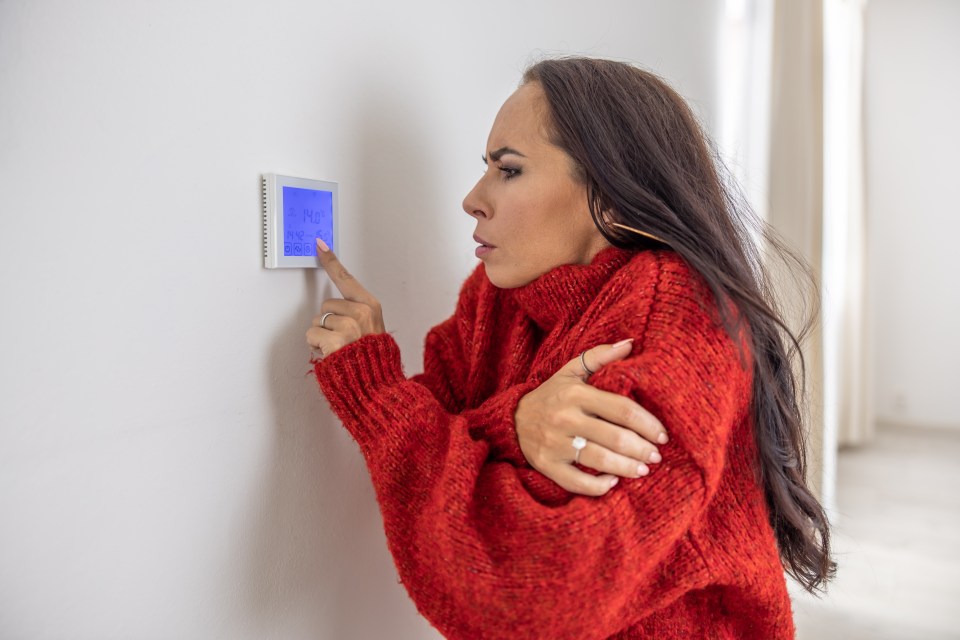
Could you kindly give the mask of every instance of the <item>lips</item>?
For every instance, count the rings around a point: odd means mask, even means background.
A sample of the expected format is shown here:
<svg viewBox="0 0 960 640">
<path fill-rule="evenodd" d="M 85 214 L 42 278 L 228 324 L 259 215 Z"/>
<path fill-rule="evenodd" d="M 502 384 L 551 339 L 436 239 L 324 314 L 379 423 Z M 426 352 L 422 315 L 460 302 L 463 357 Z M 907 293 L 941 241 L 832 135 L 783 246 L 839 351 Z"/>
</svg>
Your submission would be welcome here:
<svg viewBox="0 0 960 640">
<path fill-rule="evenodd" d="M 482 259 L 487 255 L 493 251 L 496 247 L 478 236 L 474 234 L 473 239 L 481 246 L 478 246 L 475 252 L 476 257 Z"/>
</svg>

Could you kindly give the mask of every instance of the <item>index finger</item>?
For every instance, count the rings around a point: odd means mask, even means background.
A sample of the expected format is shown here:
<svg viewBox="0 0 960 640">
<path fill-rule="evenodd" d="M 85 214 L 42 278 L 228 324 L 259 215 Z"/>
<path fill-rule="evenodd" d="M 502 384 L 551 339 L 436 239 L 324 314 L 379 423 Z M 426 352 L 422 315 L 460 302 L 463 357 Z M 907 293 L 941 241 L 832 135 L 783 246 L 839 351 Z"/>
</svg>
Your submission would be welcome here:
<svg viewBox="0 0 960 640">
<path fill-rule="evenodd" d="M 351 273 L 345 267 L 325 242 L 317 237 L 317 255 L 320 263 L 344 299 L 369 304 L 375 303 L 375 299 Z"/>
</svg>

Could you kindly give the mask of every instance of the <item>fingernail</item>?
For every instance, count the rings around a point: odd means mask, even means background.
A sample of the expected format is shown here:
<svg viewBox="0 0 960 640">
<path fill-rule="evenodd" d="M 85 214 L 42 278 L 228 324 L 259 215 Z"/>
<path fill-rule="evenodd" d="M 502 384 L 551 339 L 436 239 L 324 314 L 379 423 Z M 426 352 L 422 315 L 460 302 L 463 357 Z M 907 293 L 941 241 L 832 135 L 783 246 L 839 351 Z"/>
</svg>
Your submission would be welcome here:
<svg viewBox="0 0 960 640">
<path fill-rule="evenodd" d="M 661 456 L 657 451 L 653 451 L 650 455 L 649 458 L 649 462 L 654 463 L 658 463 L 662 461 L 662 457 Z"/>
<path fill-rule="evenodd" d="M 665 432 L 661 432 L 657 440 L 659 444 L 666 444 L 668 441 L 668 437 L 666 433 Z"/>
<path fill-rule="evenodd" d="M 620 341 L 614 344 L 613 344 L 611 348 L 618 348 L 623 346 L 629 343 L 631 343 L 635 340 L 633 338 L 629 338 Z"/>
<path fill-rule="evenodd" d="M 649 473 L 649 469 L 646 464 L 642 463 L 641 462 L 638 466 L 638 475 L 640 476 L 644 476 L 648 474 Z"/>
<path fill-rule="evenodd" d="M 619 479 L 620 478 L 615 477 L 611 479 L 610 482 L 609 486 L 612 488 L 613 487 L 618 483 Z"/>
<path fill-rule="evenodd" d="M 329 246 L 325 243 L 323 239 L 317 237 L 316 242 L 318 247 L 321 251 L 325 252 L 329 252 L 330 250 Z"/>
</svg>

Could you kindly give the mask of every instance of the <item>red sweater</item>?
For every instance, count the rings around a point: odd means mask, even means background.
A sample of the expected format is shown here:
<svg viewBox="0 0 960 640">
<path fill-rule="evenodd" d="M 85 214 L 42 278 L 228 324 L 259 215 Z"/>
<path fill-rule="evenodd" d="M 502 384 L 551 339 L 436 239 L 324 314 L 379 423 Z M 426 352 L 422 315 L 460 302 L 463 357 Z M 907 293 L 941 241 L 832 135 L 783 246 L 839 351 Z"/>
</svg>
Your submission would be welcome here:
<svg viewBox="0 0 960 640">
<path fill-rule="evenodd" d="M 421 613 L 447 637 L 468 640 L 491 639 L 792 638 L 794 634 L 789 598 L 761 487 L 755 479 L 755 447 L 749 413 L 752 368 L 716 319 L 716 304 L 702 280 L 672 252 L 628 252 L 612 248 L 602 251 L 589 266 L 561 266 L 518 290 L 496 289 L 479 266 L 464 285 L 455 314 L 426 336 L 425 373 L 406 379 L 396 343 L 388 334 L 369 335 L 314 364 L 322 390 L 365 456 L 382 512 L 387 540 L 402 581 Z M 519 449 L 513 418 L 518 400 L 586 348 L 634 337 L 630 358 L 604 367 L 588 381 L 595 387 L 631 397 L 660 418 L 671 438 L 647 477 L 623 480 L 601 499 L 570 494 L 531 468 Z"/>
</svg>

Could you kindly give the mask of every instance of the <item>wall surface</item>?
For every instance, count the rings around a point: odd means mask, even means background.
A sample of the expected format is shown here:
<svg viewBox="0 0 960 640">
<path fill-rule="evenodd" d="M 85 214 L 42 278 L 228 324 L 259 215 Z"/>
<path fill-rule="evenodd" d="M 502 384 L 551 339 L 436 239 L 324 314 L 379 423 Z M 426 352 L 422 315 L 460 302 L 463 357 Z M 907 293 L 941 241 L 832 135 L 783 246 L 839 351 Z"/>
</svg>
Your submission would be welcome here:
<svg viewBox="0 0 960 640">
<path fill-rule="evenodd" d="M 542 52 L 580 52 L 638 60 L 672 80 L 712 127 L 718 3 L 706 0 L 604 2 L 586 11 L 582 2 L 328 2 L 124 1 L 0 0 L 0 213 L 3 223 L 0 280 L 0 637 L 93 639 L 436 638 L 398 584 L 363 461 L 309 378 L 304 333 L 321 300 L 333 294 L 324 276 L 312 270 L 264 271 L 261 258 L 259 175 L 268 171 L 340 182 L 342 213 L 340 255 L 358 278 L 380 297 L 410 373 L 417 372 L 424 332 L 451 312 L 459 285 L 474 264 L 471 220 L 459 205 L 479 175 L 488 127 L 527 62 Z"/>
<path fill-rule="evenodd" d="M 955 68 L 960 57 L 960 3 L 950 0 L 870 0 L 867 11 L 865 73 L 868 239 L 875 346 L 875 408 L 879 421 L 960 428 L 960 367 L 956 366 L 960 357 L 960 286 L 957 281 L 957 244 L 960 233 L 960 199 L 956 194 L 960 124 L 956 109 L 960 101 L 960 76 Z"/>
</svg>

